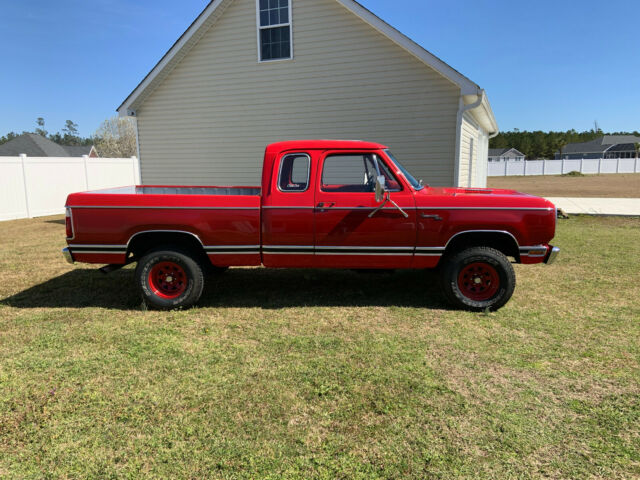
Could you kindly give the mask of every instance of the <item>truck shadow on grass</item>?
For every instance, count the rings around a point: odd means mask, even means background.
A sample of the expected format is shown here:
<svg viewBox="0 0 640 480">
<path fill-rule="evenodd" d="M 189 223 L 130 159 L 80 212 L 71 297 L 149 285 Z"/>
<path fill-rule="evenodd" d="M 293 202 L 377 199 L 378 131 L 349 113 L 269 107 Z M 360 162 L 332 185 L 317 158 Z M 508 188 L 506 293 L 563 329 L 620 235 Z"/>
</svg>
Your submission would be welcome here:
<svg viewBox="0 0 640 480">
<path fill-rule="evenodd" d="M 203 308 L 258 308 L 273 309 L 308 306 L 398 306 L 443 309 L 449 308 L 439 291 L 437 273 L 424 271 L 399 271 L 391 273 L 358 273 L 347 270 L 247 269 L 229 269 L 225 274 L 207 277 L 203 294 L 196 307 Z M 70 308 L 93 307 L 126 310 L 136 310 L 141 308 L 141 301 L 137 291 L 132 270 L 121 270 L 105 275 L 93 269 L 76 269 L 1 300 L 0 304 L 18 308 Z"/>
</svg>

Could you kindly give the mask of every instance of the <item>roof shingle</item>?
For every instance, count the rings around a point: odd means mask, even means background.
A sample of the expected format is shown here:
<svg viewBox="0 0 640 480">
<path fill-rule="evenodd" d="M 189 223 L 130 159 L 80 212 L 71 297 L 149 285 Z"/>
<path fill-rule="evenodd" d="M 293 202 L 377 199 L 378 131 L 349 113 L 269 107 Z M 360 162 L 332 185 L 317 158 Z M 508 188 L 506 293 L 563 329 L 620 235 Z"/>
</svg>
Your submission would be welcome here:
<svg viewBox="0 0 640 480">
<path fill-rule="evenodd" d="M 60 145 L 47 138 L 37 134 L 31 133 L 25 133 L 1 145 L 0 146 L 0 156 L 17 156 L 21 154 L 25 154 L 32 157 L 80 157 L 91 154 L 92 145 L 84 146 L 68 146 Z"/>
</svg>

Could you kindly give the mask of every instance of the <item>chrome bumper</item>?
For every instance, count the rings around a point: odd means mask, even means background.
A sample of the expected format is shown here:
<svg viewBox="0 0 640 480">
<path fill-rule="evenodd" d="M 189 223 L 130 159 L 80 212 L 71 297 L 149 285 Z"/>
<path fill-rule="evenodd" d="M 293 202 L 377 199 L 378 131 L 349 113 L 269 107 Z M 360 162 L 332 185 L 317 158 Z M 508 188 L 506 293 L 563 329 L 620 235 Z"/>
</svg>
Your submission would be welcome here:
<svg viewBox="0 0 640 480">
<path fill-rule="evenodd" d="M 560 248 L 558 247 L 553 247 L 553 245 L 547 256 L 545 259 L 544 263 L 548 265 L 553 264 L 556 259 L 558 255 L 560 252 Z"/>
<path fill-rule="evenodd" d="M 66 247 L 62 249 L 62 252 L 63 256 L 68 263 L 73 264 L 74 262 L 74 260 L 71 252 L 68 247 Z"/>
</svg>

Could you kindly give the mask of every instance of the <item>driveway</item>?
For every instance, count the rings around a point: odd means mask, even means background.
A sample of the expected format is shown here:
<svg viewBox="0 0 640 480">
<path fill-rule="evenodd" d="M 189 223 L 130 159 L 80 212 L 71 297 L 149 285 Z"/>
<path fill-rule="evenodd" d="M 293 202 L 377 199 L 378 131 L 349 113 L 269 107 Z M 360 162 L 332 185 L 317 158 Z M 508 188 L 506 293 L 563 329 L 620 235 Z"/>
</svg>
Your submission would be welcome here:
<svg viewBox="0 0 640 480">
<path fill-rule="evenodd" d="M 545 197 L 566 213 L 573 214 L 606 215 L 636 216 L 640 216 L 640 198 L 596 198 L 574 197 Z"/>
</svg>

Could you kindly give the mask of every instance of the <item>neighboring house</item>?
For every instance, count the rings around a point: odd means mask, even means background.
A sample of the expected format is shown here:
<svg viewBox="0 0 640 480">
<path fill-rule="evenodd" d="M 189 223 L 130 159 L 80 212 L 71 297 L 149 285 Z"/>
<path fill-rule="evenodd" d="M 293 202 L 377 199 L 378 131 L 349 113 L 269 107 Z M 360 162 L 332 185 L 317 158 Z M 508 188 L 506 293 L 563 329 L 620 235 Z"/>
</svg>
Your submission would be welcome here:
<svg viewBox="0 0 640 480">
<path fill-rule="evenodd" d="M 588 142 L 574 143 L 568 144 L 562 148 L 561 152 L 555 152 L 555 159 L 579 159 L 616 158 L 636 158 L 637 154 L 635 144 L 640 142 L 640 137 L 632 135 L 606 135 Z"/>
<path fill-rule="evenodd" d="M 609 149 L 605 151 L 605 155 L 604 158 L 636 158 L 638 154 L 635 143 L 621 143 L 612 145 Z M 640 138 L 637 142 L 640 143 Z"/>
<path fill-rule="evenodd" d="M 121 116 L 136 116 L 142 182 L 157 184 L 259 184 L 262 154 L 267 143 L 298 139 L 357 139 L 386 143 L 407 168 L 426 183 L 436 185 L 485 186 L 489 135 L 499 130 L 487 97 L 479 86 L 352 0 L 213 0 L 118 109 Z"/>
<path fill-rule="evenodd" d="M 24 133 L 1 145 L 0 146 L 0 156 L 16 156 L 24 154 L 30 157 L 81 157 L 85 155 L 92 157 L 99 157 L 94 146 L 70 146 L 60 145 L 40 135 L 32 133 Z"/>
<path fill-rule="evenodd" d="M 514 148 L 500 148 L 498 149 L 489 149 L 488 158 L 489 162 L 503 161 L 507 160 L 524 161 L 526 156 L 521 152 Z"/>
<path fill-rule="evenodd" d="M 74 157 L 81 157 L 85 155 L 90 156 L 88 157 L 94 158 L 99 157 L 95 146 L 91 145 L 82 145 L 78 146 L 63 146 L 65 150 L 69 153 L 69 156 Z"/>
</svg>

